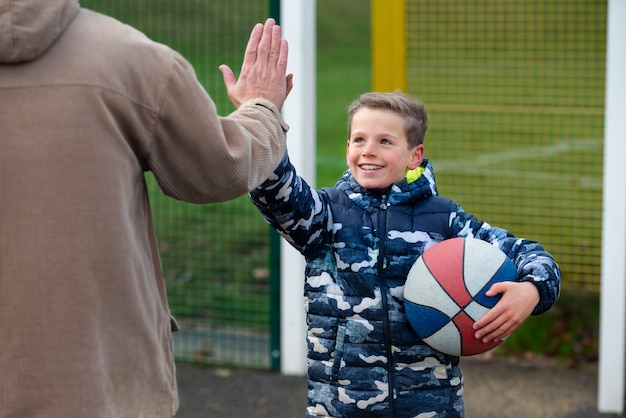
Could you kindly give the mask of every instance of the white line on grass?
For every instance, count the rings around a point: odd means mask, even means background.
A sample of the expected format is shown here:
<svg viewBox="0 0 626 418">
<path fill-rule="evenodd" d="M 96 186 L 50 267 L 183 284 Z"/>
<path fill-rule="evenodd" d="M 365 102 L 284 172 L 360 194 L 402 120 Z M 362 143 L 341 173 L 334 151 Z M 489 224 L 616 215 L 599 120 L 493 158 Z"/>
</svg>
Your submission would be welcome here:
<svg viewBox="0 0 626 418">
<path fill-rule="evenodd" d="M 504 167 L 493 168 L 488 166 L 526 159 L 551 158 L 571 152 L 595 149 L 602 146 L 602 138 L 589 138 L 575 140 L 562 140 L 548 145 L 525 148 L 516 148 L 496 153 L 479 155 L 476 159 L 456 160 L 443 160 L 433 162 L 435 174 L 443 172 L 455 172 L 463 174 L 481 174 L 487 176 L 495 176 L 513 179 L 520 181 L 536 181 L 575 185 L 587 188 L 602 188 L 602 177 L 581 176 L 577 171 L 558 173 L 550 173 L 533 169 L 523 170 L 508 169 Z"/>
</svg>

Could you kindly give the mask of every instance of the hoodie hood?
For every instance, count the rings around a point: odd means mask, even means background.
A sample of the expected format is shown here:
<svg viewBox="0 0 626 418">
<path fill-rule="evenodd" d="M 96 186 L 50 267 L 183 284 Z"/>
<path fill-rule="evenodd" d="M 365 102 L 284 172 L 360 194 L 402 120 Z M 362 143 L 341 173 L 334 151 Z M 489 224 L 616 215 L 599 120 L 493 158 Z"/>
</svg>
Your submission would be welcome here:
<svg viewBox="0 0 626 418">
<path fill-rule="evenodd" d="M 40 57 L 56 40 L 76 15 L 80 8 L 78 0 L 0 0 L 0 63 L 6 64 L 32 61 Z"/>
</svg>

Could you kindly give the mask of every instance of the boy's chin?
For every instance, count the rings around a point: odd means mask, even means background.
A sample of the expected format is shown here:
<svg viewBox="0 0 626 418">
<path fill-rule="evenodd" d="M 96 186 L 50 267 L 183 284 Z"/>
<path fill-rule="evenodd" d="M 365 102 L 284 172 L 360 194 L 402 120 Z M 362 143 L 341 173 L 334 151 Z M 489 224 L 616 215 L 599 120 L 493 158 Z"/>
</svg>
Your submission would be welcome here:
<svg viewBox="0 0 626 418">
<path fill-rule="evenodd" d="M 361 187 L 362 187 L 369 190 L 383 190 L 389 188 L 393 183 L 394 182 L 384 181 L 361 180 L 357 179 L 357 181 Z"/>
</svg>

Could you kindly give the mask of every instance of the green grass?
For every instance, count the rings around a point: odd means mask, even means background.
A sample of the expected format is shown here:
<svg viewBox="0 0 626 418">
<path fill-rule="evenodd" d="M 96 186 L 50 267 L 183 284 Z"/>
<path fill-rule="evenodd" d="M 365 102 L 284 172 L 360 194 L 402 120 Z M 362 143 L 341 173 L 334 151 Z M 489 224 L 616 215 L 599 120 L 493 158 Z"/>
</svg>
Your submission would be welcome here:
<svg viewBox="0 0 626 418">
<path fill-rule="evenodd" d="M 527 0 L 520 2 L 485 2 L 487 9 L 478 13 L 475 4 L 434 0 L 409 3 L 409 26 L 413 32 L 409 45 L 409 93 L 424 100 L 430 114 L 430 127 L 426 142 L 427 156 L 433 160 L 441 193 L 457 200 L 465 209 L 492 223 L 541 242 L 555 257 L 562 267 L 565 291 L 562 299 L 551 313 L 530 319 L 501 348 L 507 352 L 546 352 L 552 355 L 591 358 L 597 333 L 597 299 L 600 257 L 604 54 L 603 21 L 607 10 L 604 2 L 581 0 L 556 4 Z M 268 229 L 245 197 L 221 205 L 195 206 L 181 204 L 163 196 L 151 180 L 152 197 L 169 296 L 174 314 L 218 324 L 236 324 L 257 329 L 267 328 L 270 308 L 267 285 Z M 371 20 L 368 0 L 317 0 L 317 187 L 331 186 L 346 168 L 347 107 L 358 95 L 371 89 Z M 243 13 L 233 11 L 229 1 L 186 0 L 173 3 L 162 0 L 108 1 L 85 0 L 80 3 L 117 16 L 183 53 L 193 64 L 199 78 L 215 100 L 222 115 L 231 111 L 217 67 L 225 61 L 237 71 L 251 26 L 266 17 L 266 2 L 244 0 Z M 233 35 L 226 39 L 225 28 L 234 28 Z M 488 31 L 483 29 L 493 22 L 497 24 Z"/>
<path fill-rule="evenodd" d="M 347 138 L 347 109 L 350 103 L 361 94 L 371 89 L 371 23 L 369 2 L 361 0 L 344 0 L 340 1 L 317 0 L 318 19 L 317 28 L 317 157 L 317 186 L 321 187 L 332 186 L 346 169 L 345 154 Z"/>
<path fill-rule="evenodd" d="M 520 356 L 529 353 L 551 357 L 569 365 L 575 367 L 583 363 L 597 361 L 598 356 L 599 310 L 599 299 L 598 294 L 591 292 L 579 292 L 565 291 L 556 306 L 549 311 L 541 315 L 530 317 L 499 347 L 494 352 L 500 355 Z"/>
</svg>

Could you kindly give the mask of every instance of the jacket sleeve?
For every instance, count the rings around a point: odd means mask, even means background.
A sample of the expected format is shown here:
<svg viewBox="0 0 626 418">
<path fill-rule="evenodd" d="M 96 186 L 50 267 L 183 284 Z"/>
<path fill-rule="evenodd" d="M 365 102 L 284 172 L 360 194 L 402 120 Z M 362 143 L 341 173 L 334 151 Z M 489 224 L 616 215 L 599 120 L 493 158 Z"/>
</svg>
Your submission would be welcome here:
<svg viewBox="0 0 626 418">
<path fill-rule="evenodd" d="M 195 203 L 208 203 L 228 200 L 244 195 L 268 178 L 280 161 L 286 150 L 286 133 L 288 128 L 276 106 L 267 100 L 259 99 L 248 101 L 227 117 L 218 116 L 215 104 L 197 79 L 191 66 L 179 53 L 172 52 L 169 71 L 163 71 L 165 75 L 159 93 L 157 113 L 155 117 L 153 135 L 147 158 L 148 169 L 152 171 L 164 193 L 179 200 Z"/>
<path fill-rule="evenodd" d="M 537 242 L 515 237 L 511 232 L 501 228 L 494 227 L 485 222 L 480 221 L 474 216 L 466 212 L 456 203 L 451 202 L 450 233 L 452 237 L 473 237 L 489 242 L 504 252 L 514 263 L 517 269 L 519 281 L 530 281 L 539 289 L 540 299 L 532 314 L 537 315 L 549 310 L 556 302 L 559 296 L 561 276 L 560 269 L 553 257 Z"/>
<path fill-rule="evenodd" d="M 290 163 L 287 153 L 271 177 L 250 193 L 251 201 L 270 225 L 295 248 L 301 253 L 305 255 L 313 249 L 323 238 L 325 229 L 329 229 L 332 225 L 332 216 L 328 208 L 326 195 L 309 186 L 296 172 L 295 167 Z"/>
</svg>

